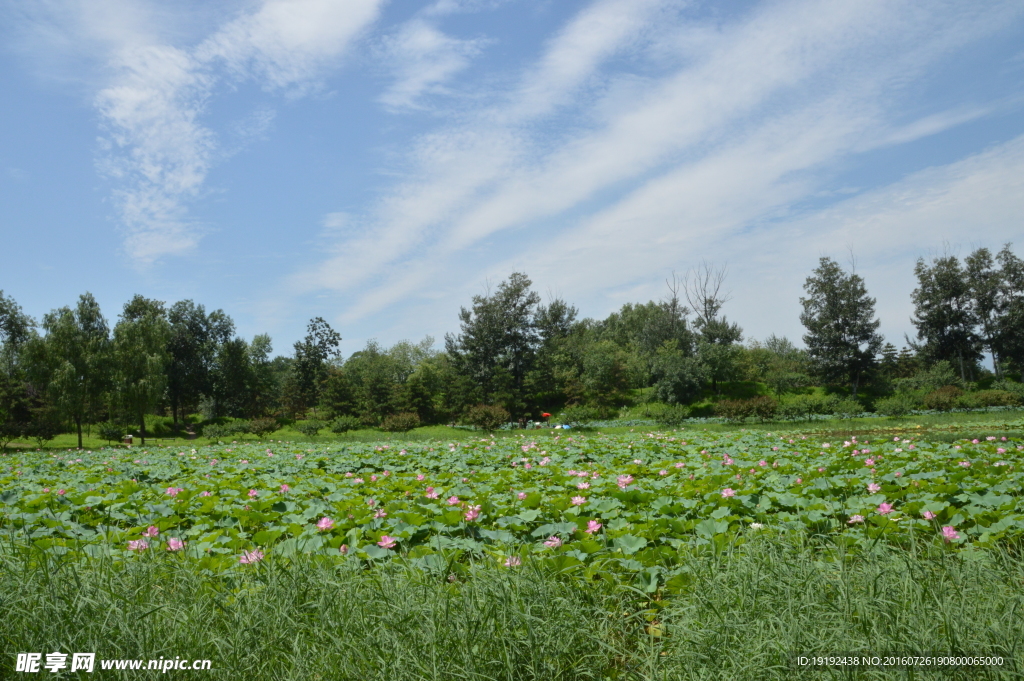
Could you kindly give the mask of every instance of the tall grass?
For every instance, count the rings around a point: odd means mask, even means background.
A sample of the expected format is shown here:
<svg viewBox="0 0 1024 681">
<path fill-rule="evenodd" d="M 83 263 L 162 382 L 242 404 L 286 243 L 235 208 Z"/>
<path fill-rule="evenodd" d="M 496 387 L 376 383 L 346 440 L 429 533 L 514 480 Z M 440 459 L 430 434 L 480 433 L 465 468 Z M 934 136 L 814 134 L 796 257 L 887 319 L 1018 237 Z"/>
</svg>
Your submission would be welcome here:
<svg viewBox="0 0 1024 681">
<path fill-rule="evenodd" d="M 685 582 L 674 593 L 648 593 L 571 573 L 555 573 L 527 562 L 516 568 L 475 567 L 464 580 L 448 582 L 446 570 L 427 574 L 394 563 L 368 568 L 354 561 L 312 556 L 291 562 L 270 560 L 219 575 L 206 574 L 184 556 L 150 554 L 120 565 L 100 559 L 70 561 L 39 551 L 9 548 L 0 552 L 0 644 L 7 657 L 0 664 L 0 678 L 13 678 L 15 652 L 96 652 L 98 658 L 210 658 L 213 671 L 176 673 L 211 679 L 549 680 L 588 679 L 1021 679 L 1024 672 L 1024 564 L 1005 549 L 952 552 L 924 543 L 908 550 L 880 545 L 868 553 L 848 554 L 767 535 L 726 553 L 694 555 Z M 1003 656 L 1001 668 L 885 670 L 867 668 L 826 671 L 793 667 L 791 656 L 869 651 Z M 158 678 L 156 671 L 82 673 L 81 678 Z"/>
</svg>

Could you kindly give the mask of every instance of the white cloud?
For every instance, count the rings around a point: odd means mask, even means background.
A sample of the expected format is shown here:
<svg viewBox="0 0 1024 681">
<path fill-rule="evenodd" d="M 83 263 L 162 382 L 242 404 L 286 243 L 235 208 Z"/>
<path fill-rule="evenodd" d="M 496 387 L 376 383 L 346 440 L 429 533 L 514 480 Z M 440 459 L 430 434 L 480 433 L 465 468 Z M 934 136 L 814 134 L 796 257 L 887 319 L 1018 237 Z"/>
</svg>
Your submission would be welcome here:
<svg viewBox="0 0 1024 681">
<path fill-rule="evenodd" d="M 487 41 L 483 39 L 462 40 L 446 35 L 430 22 L 418 17 L 406 23 L 395 34 L 385 38 L 382 49 L 385 60 L 389 63 L 396 76 L 395 82 L 381 95 L 380 100 L 388 109 L 395 110 L 424 108 L 420 100 L 424 95 L 448 93 L 448 89 L 444 85 L 450 78 L 467 67 L 472 57 L 479 53 Z"/>
<path fill-rule="evenodd" d="M 524 264 L 539 280 L 574 294 L 632 286 L 655 270 L 685 269 L 695 251 L 707 256 L 707 244 L 784 215 L 820 190 L 828 167 L 864 150 L 915 139 L 981 116 L 985 107 L 930 114 L 907 126 L 899 107 L 904 88 L 962 46 L 992 34 L 1021 12 L 1020 6 L 1005 4 L 966 9 L 959 5 L 874 2 L 842 3 L 795 0 L 768 4 L 709 33 L 682 20 L 679 36 L 699 35 L 700 54 L 683 45 L 686 58 L 668 73 L 637 76 L 612 61 L 624 50 L 642 54 L 646 32 L 658 21 L 658 50 L 666 46 L 664 4 L 647 3 L 647 13 L 630 14 L 638 3 L 596 2 L 575 18 L 550 44 L 498 107 L 486 107 L 467 123 L 423 137 L 410 156 L 409 180 L 384 197 L 358 237 L 346 241 L 322 267 L 292 279 L 299 290 L 360 291 L 342 319 L 353 321 L 409 299 L 428 287 L 443 287 L 464 275 L 501 277 Z M 553 133 L 543 122 L 554 113 L 575 116 L 568 134 Z"/>
<path fill-rule="evenodd" d="M 34 55 L 50 50 L 66 55 L 85 55 L 99 63 L 104 82 L 93 99 L 105 133 L 98 166 L 115 183 L 114 200 L 125 231 L 125 252 L 137 263 L 191 251 L 201 238 L 201 231 L 187 216 L 187 204 L 200 194 L 211 166 L 218 160 L 218 136 L 202 122 L 208 101 L 226 85 L 224 70 L 231 79 L 253 79 L 265 88 L 297 96 L 314 86 L 328 67 L 335 65 L 356 37 L 375 20 L 383 0 L 266 0 L 228 20 L 212 20 L 202 9 L 188 8 L 176 15 L 164 6 L 142 0 L 44 1 L 18 13 L 24 46 L 35 45 Z M 274 112 L 261 107 L 233 130 L 236 143 L 261 135 L 269 127 Z M 199 28 L 209 36 L 195 47 L 196 16 L 206 19 Z"/>
</svg>

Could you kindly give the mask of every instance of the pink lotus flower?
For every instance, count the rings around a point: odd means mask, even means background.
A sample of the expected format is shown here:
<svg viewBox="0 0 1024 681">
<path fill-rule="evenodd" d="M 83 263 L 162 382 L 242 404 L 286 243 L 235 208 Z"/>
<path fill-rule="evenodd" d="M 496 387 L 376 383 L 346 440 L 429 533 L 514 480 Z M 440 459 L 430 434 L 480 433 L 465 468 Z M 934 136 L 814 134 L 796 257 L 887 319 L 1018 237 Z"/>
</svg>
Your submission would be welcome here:
<svg viewBox="0 0 1024 681">
<path fill-rule="evenodd" d="M 507 558 L 504 564 L 505 567 L 517 567 L 521 565 L 521 559 L 517 556 L 511 556 Z"/>
<path fill-rule="evenodd" d="M 345 555 L 349 552 L 349 548 L 346 544 L 342 544 L 339 548 L 339 552 L 341 555 Z"/>
<path fill-rule="evenodd" d="M 663 469 L 661 471 L 660 469 L 658 473 L 660 476 L 664 476 L 668 474 L 668 471 Z"/>
<path fill-rule="evenodd" d="M 287 484 L 282 484 L 279 488 L 281 492 L 287 492 L 290 490 L 290 486 Z"/>
<path fill-rule="evenodd" d="M 936 516 L 936 514 L 930 511 L 926 511 L 922 514 L 924 519 L 929 520 L 933 520 Z"/>
<path fill-rule="evenodd" d="M 258 491 L 255 489 L 250 489 L 248 492 L 248 497 L 250 498 L 254 498 L 258 496 Z"/>
<path fill-rule="evenodd" d="M 868 467 L 874 466 L 875 465 L 875 461 L 873 459 L 869 458 L 864 461 L 864 465 Z"/>
<path fill-rule="evenodd" d="M 351 472 L 346 472 L 344 476 L 344 477 L 349 478 L 353 477 L 354 474 Z"/>
<path fill-rule="evenodd" d="M 897 470 L 894 474 L 895 478 L 896 476 L 897 478 L 902 476 L 902 472 L 898 471 Z"/>
<path fill-rule="evenodd" d="M 144 539 L 138 540 L 132 540 L 128 542 L 127 546 L 128 550 L 133 551 L 141 551 L 145 550 L 149 548 L 148 542 Z"/>
<path fill-rule="evenodd" d="M 728 488 L 724 488 L 721 492 L 722 497 L 727 498 L 735 496 L 735 490 Z"/>
<path fill-rule="evenodd" d="M 683 468 L 685 465 L 685 463 L 683 462 L 678 462 L 673 465 L 677 468 Z"/>
<path fill-rule="evenodd" d="M 378 478 L 377 475 L 373 474 L 370 477 L 371 482 L 376 482 Z"/>
<path fill-rule="evenodd" d="M 466 521 L 470 522 L 475 521 L 479 517 L 481 506 L 477 505 L 474 506 L 470 505 L 464 516 Z"/>
<path fill-rule="evenodd" d="M 372 508 L 373 507 L 374 507 L 377 503 L 375 499 L 370 498 L 366 500 L 367 505 Z"/>
<path fill-rule="evenodd" d="M 208 497 L 212 495 L 212 492 L 208 490 L 205 490 L 199 494 L 202 497 Z"/>
<path fill-rule="evenodd" d="M 633 476 L 627 474 L 618 476 L 616 483 L 621 489 L 625 489 L 626 487 L 634 482 Z"/>
<path fill-rule="evenodd" d="M 357 478 L 354 478 L 353 482 L 359 484 L 364 483 L 364 479 L 360 477 L 355 477 Z"/>
<path fill-rule="evenodd" d="M 760 467 L 765 467 L 768 465 L 766 461 L 762 459 L 762 460 L 759 461 L 758 464 Z"/>
<path fill-rule="evenodd" d="M 551 548 L 556 548 L 562 546 L 562 541 L 559 537 L 555 536 L 550 536 L 544 543 L 545 546 Z"/>
<path fill-rule="evenodd" d="M 958 463 L 961 467 L 968 468 L 972 465 L 969 461 L 962 461 Z"/>
<path fill-rule="evenodd" d="M 459 499 L 457 496 L 453 495 L 446 500 L 448 505 L 455 505 L 459 504 Z"/>
<path fill-rule="evenodd" d="M 43 488 L 42 491 L 44 493 L 48 493 L 50 492 L 50 488 Z"/>
<path fill-rule="evenodd" d="M 942 529 L 942 534 L 946 543 L 960 538 L 960 536 L 957 532 L 953 526 L 944 526 Z"/>
<path fill-rule="evenodd" d="M 801 484 L 802 482 L 802 478 L 798 477 L 795 481 L 795 484 Z"/>
<path fill-rule="evenodd" d="M 592 534 L 597 532 L 602 528 L 602 524 L 596 520 L 590 520 L 585 531 L 588 534 Z"/>
<path fill-rule="evenodd" d="M 857 514 L 850 517 L 847 524 L 855 524 L 864 522 L 864 516 Z"/>
<path fill-rule="evenodd" d="M 590 484 L 586 482 L 581 482 L 577 484 L 577 488 L 581 490 L 585 490 L 589 488 Z"/>
<path fill-rule="evenodd" d="M 378 509 L 375 513 L 373 517 L 374 519 L 386 517 L 388 515 L 387 512 L 383 509 Z"/>
<path fill-rule="evenodd" d="M 435 499 L 439 498 L 439 493 L 431 487 L 428 487 L 426 493 L 425 491 L 425 496 L 430 499 Z"/>
<path fill-rule="evenodd" d="M 255 549 L 251 551 L 244 551 L 239 558 L 239 564 L 253 564 L 261 561 L 265 558 L 263 551 L 259 549 Z"/>
<path fill-rule="evenodd" d="M 872 482 L 874 483 L 870 483 L 867 487 L 868 491 L 872 493 L 876 493 L 880 491 L 881 489 L 880 485 L 877 485 L 879 484 Z"/>
<path fill-rule="evenodd" d="M 582 496 L 574 496 L 571 500 L 571 504 L 575 506 L 580 506 L 586 503 L 587 499 Z"/>
<path fill-rule="evenodd" d="M 177 487 L 168 487 L 166 490 L 166 495 L 174 497 L 184 489 Z M 57 492 L 60 494 L 61 492 Z"/>
<path fill-rule="evenodd" d="M 150 525 L 147 529 L 142 532 L 142 536 L 147 537 L 155 537 L 159 535 L 159 529 L 155 526 Z"/>
<path fill-rule="evenodd" d="M 167 546 L 167 551 L 178 551 L 183 549 L 185 544 L 180 538 L 173 538 L 168 539 Z"/>
<path fill-rule="evenodd" d="M 527 493 L 523 492 L 519 492 L 517 495 L 517 499 L 520 500 L 524 500 L 528 497 Z"/>
<path fill-rule="evenodd" d="M 334 527 L 334 521 L 330 518 L 325 516 L 318 521 L 316 525 L 317 529 L 322 532 L 330 530 Z"/>
<path fill-rule="evenodd" d="M 887 515 L 893 511 L 893 505 L 884 502 L 879 505 L 877 510 L 880 515 Z"/>
<path fill-rule="evenodd" d="M 422 481 L 424 480 L 426 476 L 423 474 L 419 474 L 415 477 L 418 481 Z"/>
<path fill-rule="evenodd" d="M 393 548 L 396 544 L 398 538 L 391 537 L 387 535 L 383 535 L 377 543 L 380 547 L 387 549 Z"/>
</svg>

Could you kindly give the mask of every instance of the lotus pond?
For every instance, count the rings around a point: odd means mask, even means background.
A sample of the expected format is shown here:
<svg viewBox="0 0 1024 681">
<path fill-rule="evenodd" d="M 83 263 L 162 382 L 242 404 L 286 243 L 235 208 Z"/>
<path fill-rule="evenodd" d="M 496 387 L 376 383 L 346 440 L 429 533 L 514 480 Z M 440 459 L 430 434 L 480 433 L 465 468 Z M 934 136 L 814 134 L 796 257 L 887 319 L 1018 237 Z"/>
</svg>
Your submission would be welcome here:
<svg viewBox="0 0 1024 681">
<path fill-rule="evenodd" d="M 753 533 L 799 534 L 856 549 L 866 543 L 931 541 L 949 551 L 992 545 L 1024 535 L 1024 443 L 1001 436 L 947 442 L 895 437 L 842 440 L 754 432 L 714 433 L 695 431 L 617 435 L 578 435 L 555 431 L 514 438 L 425 443 L 328 446 L 289 443 L 233 444 L 193 449 L 164 448 L 18 453 L 0 457 L 0 537 L 7 543 L 36 547 L 57 554 L 110 557 L 116 560 L 193 560 L 210 572 L 251 569 L 251 563 L 304 553 L 345 562 L 399 561 L 455 577 L 482 561 L 513 570 L 529 560 L 596 578 L 637 581 L 647 591 L 687 584 L 687 555 L 748 542 Z"/>
</svg>

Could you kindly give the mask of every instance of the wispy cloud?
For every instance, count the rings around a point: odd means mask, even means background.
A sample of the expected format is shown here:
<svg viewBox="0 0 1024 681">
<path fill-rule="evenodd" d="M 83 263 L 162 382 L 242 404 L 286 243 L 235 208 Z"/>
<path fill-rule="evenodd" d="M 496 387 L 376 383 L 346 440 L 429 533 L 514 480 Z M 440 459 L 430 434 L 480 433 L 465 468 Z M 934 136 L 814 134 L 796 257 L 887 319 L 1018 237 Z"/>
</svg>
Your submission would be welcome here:
<svg viewBox="0 0 1024 681">
<path fill-rule="evenodd" d="M 266 0 L 225 20 L 222 16 L 204 38 L 184 29 L 185 20 L 142 0 L 96 0 L 92 2 L 44 2 L 18 13 L 25 39 L 71 54 L 89 55 L 103 75 L 94 102 L 105 134 L 100 141 L 99 169 L 115 183 L 113 198 L 125 232 L 124 250 L 135 262 L 146 263 L 164 256 L 186 253 L 196 246 L 204 230 L 188 217 L 188 203 L 200 195 L 209 172 L 221 153 L 217 133 L 203 122 L 209 101 L 223 88 L 240 80 L 253 80 L 269 91 L 280 91 L 291 97 L 303 95 L 337 62 L 355 38 L 375 20 L 383 0 Z M 236 144 L 267 129 L 274 113 L 262 107 L 234 130 Z"/>
<path fill-rule="evenodd" d="M 425 107 L 421 101 L 425 95 L 449 93 L 446 82 L 469 65 L 470 61 L 487 43 L 486 39 L 458 39 L 443 33 L 432 23 L 422 18 L 416 18 L 401 26 L 397 32 L 384 39 L 382 49 L 384 59 L 395 73 L 395 82 L 380 96 L 380 101 L 390 110 L 416 109 Z"/>
<path fill-rule="evenodd" d="M 360 291 L 359 299 L 342 317 L 352 321 L 412 297 L 426 287 L 458 286 L 465 274 L 502 276 L 521 263 L 568 293 L 630 286 L 652 271 L 683 267 L 711 240 L 741 237 L 745 230 L 787 214 L 821 189 L 828 168 L 861 151 L 925 136 L 983 115 L 986 108 L 929 114 L 907 126 L 899 106 L 905 86 L 963 46 L 994 33 L 1022 11 L 1012 2 L 964 9 L 962 5 L 875 2 L 833 3 L 805 0 L 766 4 L 711 28 L 693 23 L 674 3 L 596 2 L 575 17 L 547 46 L 540 58 L 524 68 L 518 84 L 460 124 L 423 136 L 409 156 L 408 181 L 383 197 L 360 237 L 350 237 L 322 267 L 292 279 L 297 290 Z M 667 37 L 674 29 L 680 42 L 678 64 L 664 69 Z M 554 128 L 546 124 L 556 116 L 571 116 L 574 125 Z M 700 50 L 684 42 L 695 35 Z M 648 48 L 658 53 L 644 64 Z"/>
</svg>

